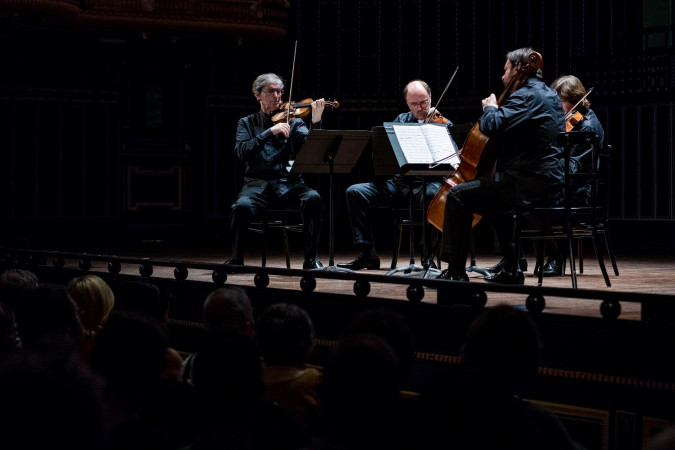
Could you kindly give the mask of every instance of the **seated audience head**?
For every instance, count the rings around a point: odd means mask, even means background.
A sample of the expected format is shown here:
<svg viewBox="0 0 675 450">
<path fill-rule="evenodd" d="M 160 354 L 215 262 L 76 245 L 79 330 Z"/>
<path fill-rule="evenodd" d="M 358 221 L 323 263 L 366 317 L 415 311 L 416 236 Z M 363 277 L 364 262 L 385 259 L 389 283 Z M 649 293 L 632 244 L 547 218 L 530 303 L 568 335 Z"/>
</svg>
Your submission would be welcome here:
<svg viewBox="0 0 675 450">
<path fill-rule="evenodd" d="M 379 308 L 360 312 L 347 326 L 342 334 L 344 335 L 360 333 L 370 334 L 378 336 L 384 339 L 395 352 L 401 367 L 401 372 L 403 379 L 407 375 L 411 367 L 415 353 L 415 346 L 413 333 L 409 325 L 406 317 L 388 308 Z"/>
<path fill-rule="evenodd" d="M 125 311 L 132 311 L 138 313 L 145 314 L 158 320 L 164 325 L 168 325 L 170 307 L 175 302 L 175 298 L 169 288 L 163 284 L 154 283 L 149 281 L 130 281 L 123 284 L 120 296 L 117 300 L 119 304 L 119 309 Z"/>
<path fill-rule="evenodd" d="M 84 333 L 84 329 L 80 320 L 77 305 L 67 293 L 65 286 L 54 284 L 42 284 L 25 295 L 16 307 L 16 319 L 20 338 L 24 347 L 31 347 L 42 343 L 54 337 L 67 336 L 74 346 L 78 346 L 81 342 Z"/>
<path fill-rule="evenodd" d="M 49 341 L 39 348 L 32 348 L 14 353 L 0 363 L 0 396 L 2 403 L 0 410 L 0 422 L 2 426 L 2 447 L 8 449 L 32 449 L 65 448 L 76 450 L 94 450 L 107 448 L 102 407 L 102 382 L 81 364 L 71 349 L 71 345 L 61 337 Z"/>
<path fill-rule="evenodd" d="M 255 335 L 255 324 L 253 316 L 253 309 L 249 298 L 243 288 L 231 286 L 216 289 L 207 296 L 203 306 L 203 317 L 205 332 L 208 336 L 224 338 L 234 336 L 241 336 L 253 339 Z"/>
<path fill-rule="evenodd" d="M 400 373 L 399 362 L 394 352 L 384 339 L 377 336 L 366 334 L 351 334 L 341 338 L 325 366 L 321 386 L 319 392 L 320 408 L 325 421 L 324 433 L 330 442 L 352 445 L 367 436 L 379 443 L 380 439 L 384 440 L 393 435 L 392 425 L 398 412 Z M 369 440 L 366 444 L 374 444 Z"/>
<path fill-rule="evenodd" d="M 296 305 L 288 303 L 279 303 L 269 306 L 262 314 L 257 321 L 257 339 L 266 365 L 274 365 L 304 367 L 307 359 L 313 347 L 314 331 L 313 323 L 305 310 Z"/>
<path fill-rule="evenodd" d="M 157 322 L 145 315 L 131 312 L 114 312 L 110 316 L 100 333 L 96 336 L 91 355 L 91 364 L 92 370 L 102 376 L 106 381 L 107 394 L 133 400 L 141 399 L 146 395 L 154 392 L 161 382 L 161 378 L 165 368 L 166 358 L 167 339 L 164 331 Z"/>
<path fill-rule="evenodd" d="M 88 274 L 71 279 L 67 286 L 67 291 L 79 307 L 81 321 L 87 333 L 91 335 L 95 334 L 100 330 L 107 319 L 114 306 L 115 299 L 113 292 L 107 283 L 103 279 L 96 275 L 92 274 Z"/>
<path fill-rule="evenodd" d="M 0 301 L 4 301 L 10 308 L 16 308 L 17 304 L 21 297 L 31 290 L 37 288 L 38 284 L 38 278 L 33 272 L 23 269 L 8 269 L 0 275 Z"/>
<path fill-rule="evenodd" d="M 500 304 L 486 310 L 472 322 L 465 338 L 461 352 L 461 363 L 464 367 L 478 372 L 490 379 L 495 383 L 500 383 L 503 388 L 512 390 L 512 393 L 518 393 L 520 389 L 525 387 L 536 377 L 540 361 L 540 354 L 542 345 L 538 329 L 529 314 L 505 304 Z"/>
<path fill-rule="evenodd" d="M 21 342 L 18 333 L 14 311 L 7 305 L 0 300 L 0 360 L 6 357 L 21 346 Z"/>
</svg>

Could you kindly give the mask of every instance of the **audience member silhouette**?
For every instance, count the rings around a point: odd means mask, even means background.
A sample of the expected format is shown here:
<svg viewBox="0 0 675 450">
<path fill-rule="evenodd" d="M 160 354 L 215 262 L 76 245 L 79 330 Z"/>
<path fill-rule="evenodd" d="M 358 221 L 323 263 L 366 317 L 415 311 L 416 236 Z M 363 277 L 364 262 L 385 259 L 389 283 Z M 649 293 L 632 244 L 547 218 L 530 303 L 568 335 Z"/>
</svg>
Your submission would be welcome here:
<svg viewBox="0 0 675 450">
<path fill-rule="evenodd" d="M 31 290 L 37 288 L 38 284 L 38 279 L 34 272 L 23 269 L 14 268 L 5 270 L 0 276 L 0 301 L 4 301 L 11 308 L 16 309 L 17 304 L 26 293 Z"/>
<path fill-rule="evenodd" d="M 76 277 L 70 280 L 66 287 L 69 294 L 79 307 L 80 319 L 87 335 L 94 337 L 99 332 L 114 307 L 115 301 L 114 293 L 107 283 L 99 276 L 92 274 L 85 275 Z"/>
<path fill-rule="evenodd" d="M 0 362 L 4 359 L 20 348 L 21 344 L 16 323 L 14 311 L 8 305 L 1 301 L 0 302 Z"/>
<path fill-rule="evenodd" d="M 385 449 L 400 448 L 401 441 L 396 419 L 400 412 L 400 397 L 399 393 L 400 373 L 400 364 L 394 352 L 384 339 L 377 336 L 366 334 L 350 334 L 341 338 L 325 366 L 319 393 L 321 419 L 315 430 L 311 449 Z"/>
<path fill-rule="evenodd" d="M 95 336 L 101 329 L 108 317 L 114 306 L 115 301 L 113 291 L 103 279 L 96 275 L 92 274 L 85 275 L 76 277 L 70 280 L 66 287 L 68 293 L 78 306 L 79 314 L 80 319 L 84 328 L 83 349 L 83 358 L 87 361 L 93 345 L 93 340 Z"/>
<path fill-rule="evenodd" d="M 79 317 L 77 306 L 67 292 L 65 286 L 56 284 L 42 284 L 26 293 L 16 307 L 16 319 L 19 335 L 24 348 L 30 348 L 50 339 L 58 338 L 62 336 L 68 338 L 81 353 L 82 347 L 84 330 Z"/>
<path fill-rule="evenodd" d="M 163 283 L 155 283 L 147 281 L 130 281 L 122 284 L 118 302 L 118 309 L 122 311 L 131 311 L 148 316 L 158 321 L 168 334 L 169 314 L 171 308 L 175 301 L 175 297 L 169 288 Z M 179 353 L 171 346 L 167 344 L 166 355 L 166 365 L 164 375 L 165 379 L 177 381 L 179 377 L 183 360 Z"/>
<path fill-rule="evenodd" d="M 402 385 L 409 373 L 415 356 L 415 341 L 413 332 L 409 325 L 406 317 L 391 309 L 383 307 L 364 311 L 355 316 L 347 325 L 341 334 L 344 335 L 362 333 L 375 335 L 384 339 L 390 346 L 395 353 L 400 363 L 401 379 Z"/>
<path fill-rule="evenodd" d="M 203 419 L 203 426 L 191 446 L 191 450 L 216 449 L 262 449 L 297 449 L 304 448 L 305 443 L 304 436 L 290 414 L 263 399 L 262 373 L 259 352 L 252 340 L 240 337 L 208 339 L 196 354 L 193 369 L 195 394 Z"/>
<path fill-rule="evenodd" d="M 420 401 L 420 412 L 417 416 L 421 448 L 485 449 L 506 448 L 531 449 L 577 449 L 584 448 L 574 441 L 558 418 L 545 408 L 521 399 L 536 378 L 540 359 L 541 342 L 537 327 L 528 314 L 508 305 L 501 304 L 486 310 L 472 322 L 465 338 L 461 352 L 459 369 L 452 378 L 443 380 L 422 391 Z"/>
<path fill-rule="evenodd" d="M 2 449 L 37 449 L 60 448 L 75 450 L 107 450 L 102 405 L 102 382 L 80 363 L 70 340 L 65 335 L 53 335 L 51 339 L 14 353 L 0 363 L 0 396 L 2 403 L 0 410 L 0 422 L 2 429 Z"/>
<path fill-rule="evenodd" d="M 264 362 L 262 375 L 265 399 L 274 402 L 287 411 L 303 426 L 307 426 L 308 414 L 312 413 L 317 404 L 318 389 L 321 381 L 321 372 L 315 368 L 305 366 L 314 345 L 314 326 L 307 312 L 298 306 L 290 303 L 277 303 L 268 307 L 257 320 L 257 339 Z"/>
<path fill-rule="evenodd" d="M 251 302 L 244 289 L 237 286 L 228 286 L 219 288 L 209 293 L 203 305 L 204 337 L 210 339 L 223 339 L 236 336 L 251 339 L 255 338 L 255 324 Z M 195 352 L 183 360 L 179 379 L 187 383 L 192 384 L 192 370 Z"/>
<path fill-rule="evenodd" d="M 176 447 L 168 431 L 154 424 L 145 411 L 153 408 L 152 400 L 162 385 L 162 375 L 165 369 L 167 340 L 164 332 L 159 325 L 148 317 L 137 313 L 125 312 L 114 312 L 96 338 L 91 355 L 91 368 L 105 379 L 106 385 L 104 401 L 110 449 L 170 449 Z"/>
</svg>

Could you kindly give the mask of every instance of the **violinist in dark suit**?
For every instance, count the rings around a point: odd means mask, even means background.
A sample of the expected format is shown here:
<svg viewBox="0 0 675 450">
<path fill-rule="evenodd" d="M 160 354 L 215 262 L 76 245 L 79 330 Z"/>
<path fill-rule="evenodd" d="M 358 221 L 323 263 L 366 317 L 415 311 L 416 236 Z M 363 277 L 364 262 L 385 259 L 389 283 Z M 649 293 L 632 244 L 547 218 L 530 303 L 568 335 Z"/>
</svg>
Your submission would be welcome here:
<svg viewBox="0 0 675 450">
<path fill-rule="evenodd" d="M 289 163 L 307 139 L 308 128 L 302 119 L 292 118 L 287 122 L 273 123 L 272 118 L 282 104 L 281 98 L 284 91 L 284 84 L 280 77 L 271 72 L 257 77 L 253 83 L 252 91 L 260 106 L 260 110 L 239 120 L 236 135 L 235 153 L 245 166 L 244 185 L 232 208 L 230 229 L 232 245 L 232 256 L 224 263 L 240 265 L 244 263 L 245 241 L 248 227 L 253 217 L 273 205 L 277 208 L 299 210 L 303 220 L 304 242 L 304 258 L 303 268 L 307 270 L 321 268 L 322 264 L 317 257 L 317 250 L 321 223 L 323 202 L 318 192 L 307 185 L 299 175 L 289 173 Z M 325 105 L 324 98 L 311 103 L 311 128 L 320 128 L 322 115 Z"/>
<path fill-rule="evenodd" d="M 406 200 L 411 193 L 415 196 L 417 202 L 421 205 L 423 200 L 423 182 L 421 177 L 406 177 L 398 175 L 388 180 L 355 184 L 349 187 L 346 192 L 346 198 L 350 216 L 355 244 L 359 247 L 360 253 L 353 262 L 337 264 L 338 267 L 354 270 L 369 269 L 380 269 L 380 261 L 375 248 L 375 241 L 369 215 L 371 208 L 388 208 L 400 201 Z M 403 95 L 409 108 L 408 112 L 399 114 L 394 121 L 400 123 L 421 123 L 428 121 L 428 117 L 435 112 L 431 104 L 431 90 L 428 84 L 421 80 L 413 80 L 406 85 L 403 91 Z M 426 184 L 426 197 L 427 201 L 433 198 L 441 187 L 441 179 L 429 179 Z M 433 255 L 438 239 L 438 235 L 435 229 L 428 233 L 427 245 Z M 426 267 L 436 268 L 431 256 L 427 261 L 423 262 Z M 453 124 L 449 120 L 442 118 L 449 127 Z"/>
<path fill-rule="evenodd" d="M 591 103 L 585 96 L 587 92 L 580 80 L 572 75 L 565 75 L 554 80 L 550 87 L 557 92 L 562 102 L 563 110 L 567 118 L 567 131 L 573 131 L 592 132 L 598 135 L 597 147 L 601 149 L 605 147 L 605 135 L 604 130 L 596 115 L 590 107 Z M 590 164 L 592 164 L 592 145 L 575 144 L 570 149 L 569 173 L 584 172 L 590 172 Z M 547 258 L 543 268 L 543 277 L 562 276 L 563 256 L 555 241 L 551 240 L 546 243 Z M 575 201 L 590 204 L 590 186 L 586 183 L 574 187 Z M 574 107 L 574 113 L 570 113 Z"/>
<path fill-rule="evenodd" d="M 561 102 L 557 94 L 542 81 L 541 69 L 531 64 L 530 55 L 540 55 L 529 48 L 522 48 L 507 53 L 502 80 L 506 87 L 518 87 L 499 104 L 494 93 L 482 100 L 483 113 L 478 122 L 479 131 L 497 144 L 496 170 L 469 181 L 455 185 L 449 191 L 446 202 L 440 258 L 448 263 L 448 268 L 439 275 L 441 279 L 468 281 L 465 266 L 471 240 L 471 230 L 474 213 L 482 215 L 493 215 L 495 229 L 504 257 L 504 265 L 500 272 L 485 279 L 494 282 L 524 284 L 524 276 L 514 257 L 515 245 L 513 238 L 515 222 L 507 212 L 519 207 L 532 205 L 542 201 L 556 201 L 560 195 L 564 176 L 562 151 L 556 142 L 556 136 L 565 129 L 564 115 Z M 464 145 L 463 156 L 471 150 L 468 138 Z"/>
</svg>

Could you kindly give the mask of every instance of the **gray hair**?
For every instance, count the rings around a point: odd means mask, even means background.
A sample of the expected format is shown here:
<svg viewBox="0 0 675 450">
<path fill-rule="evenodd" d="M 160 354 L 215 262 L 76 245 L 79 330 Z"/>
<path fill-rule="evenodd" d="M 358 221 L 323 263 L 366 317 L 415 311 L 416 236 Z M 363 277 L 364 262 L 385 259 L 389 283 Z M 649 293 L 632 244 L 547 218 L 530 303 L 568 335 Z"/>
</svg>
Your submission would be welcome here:
<svg viewBox="0 0 675 450">
<path fill-rule="evenodd" d="M 524 47 L 508 52 L 505 57 L 510 61 L 513 67 L 521 66 L 525 66 L 529 63 L 528 59 L 531 53 L 535 52 L 534 48 L 528 47 Z M 542 69 L 538 69 L 535 75 L 538 79 L 543 79 L 543 74 Z"/>
<path fill-rule="evenodd" d="M 258 76 L 253 83 L 252 87 L 252 91 L 255 97 L 258 98 L 261 92 L 267 85 L 272 84 L 278 84 L 283 90 L 284 86 L 284 81 L 277 75 L 273 73 L 267 73 Z"/>
</svg>

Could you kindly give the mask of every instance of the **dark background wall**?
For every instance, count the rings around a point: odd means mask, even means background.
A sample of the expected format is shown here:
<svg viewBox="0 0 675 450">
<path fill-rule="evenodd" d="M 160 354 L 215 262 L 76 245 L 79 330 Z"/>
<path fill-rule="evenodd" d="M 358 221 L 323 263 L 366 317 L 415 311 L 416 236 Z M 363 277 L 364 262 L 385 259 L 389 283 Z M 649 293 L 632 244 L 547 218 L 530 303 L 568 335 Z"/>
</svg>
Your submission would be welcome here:
<svg viewBox="0 0 675 450">
<path fill-rule="evenodd" d="M 241 185 L 241 168 L 232 151 L 237 119 L 259 108 L 250 91 L 253 79 L 262 72 L 275 72 L 290 82 L 295 40 L 298 48 L 293 84 L 294 98 L 337 98 L 341 108 L 324 114 L 324 129 L 369 129 L 407 110 L 400 91 L 408 80 L 421 77 L 430 83 L 435 102 L 458 65 L 458 75 L 438 108 L 455 123 L 475 122 L 480 114 L 480 99 L 502 90 L 500 78 L 506 51 L 528 45 L 542 52 L 547 83 L 560 75 L 574 74 L 595 91 L 589 97 L 613 144 L 611 216 L 618 248 L 675 248 L 675 54 L 672 47 L 673 1 L 545 0 L 515 0 L 464 2 L 449 0 L 291 0 L 287 36 L 281 39 L 242 38 L 138 29 L 112 29 L 58 25 L 40 16 L 0 13 L 0 193 L 0 216 L 3 238 L 57 238 L 59 243 L 97 238 L 103 232 L 111 239 L 170 239 L 207 241 L 228 249 L 228 210 Z M 349 184 L 372 179 L 372 165 L 366 155 L 352 173 L 336 177 L 336 244 L 348 246 L 351 241 L 343 194 Z M 308 174 L 307 180 L 328 199 L 328 177 Z M 387 224 L 387 212 L 375 220 Z"/>
</svg>

